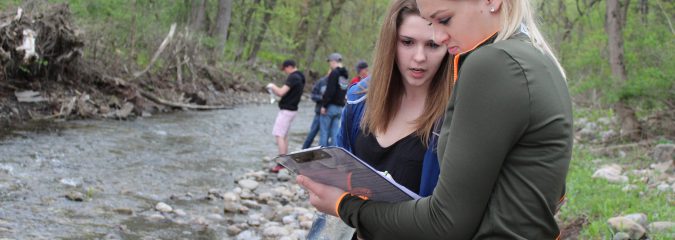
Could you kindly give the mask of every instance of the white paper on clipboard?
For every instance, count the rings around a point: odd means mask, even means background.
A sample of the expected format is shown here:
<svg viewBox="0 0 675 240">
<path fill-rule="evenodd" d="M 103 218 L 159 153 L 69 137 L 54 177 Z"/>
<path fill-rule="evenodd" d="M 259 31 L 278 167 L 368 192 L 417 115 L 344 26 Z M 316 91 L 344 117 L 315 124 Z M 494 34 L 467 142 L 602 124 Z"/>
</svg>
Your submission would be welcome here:
<svg viewBox="0 0 675 240">
<path fill-rule="evenodd" d="M 355 195 L 364 196 L 372 200 L 388 202 L 398 202 L 418 199 L 421 197 L 405 187 L 382 175 L 381 173 L 352 154 L 344 149 L 339 147 L 323 147 L 307 149 L 278 157 L 274 160 L 294 173 L 306 176 L 315 181 L 320 183 L 337 187 L 349 192 Z"/>
</svg>

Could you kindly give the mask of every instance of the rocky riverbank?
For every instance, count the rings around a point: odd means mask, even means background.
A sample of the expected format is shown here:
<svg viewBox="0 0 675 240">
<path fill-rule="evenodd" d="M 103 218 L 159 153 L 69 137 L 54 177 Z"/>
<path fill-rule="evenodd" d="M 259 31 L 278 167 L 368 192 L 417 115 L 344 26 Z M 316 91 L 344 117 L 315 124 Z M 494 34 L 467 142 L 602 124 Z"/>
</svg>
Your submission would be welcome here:
<svg viewBox="0 0 675 240">
<path fill-rule="evenodd" d="M 580 118 L 575 121 L 576 130 L 575 143 L 576 152 L 586 152 L 595 157 L 590 160 L 591 180 L 585 180 L 583 184 L 599 184 L 615 186 L 618 192 L 610 194 L 618 198 L 624 196 L 638 196 L 638 199 L 650 198 L 663 198 L 667 206 L 656 206 L 660 208 L 672 208 L 675 203 L 675 145 L 668 131 L 662 132 L 659 136 L 639 142 L 629 143 L 623 143 L 618 139 L 617 124 L 615 119 L 607 117 L 601 117 L 596 119 Z M 671 211 L 662 212 L 658 211 L 646 212 L 627 212 L 623 209 L 612 209 L 614 216 L 604 220 L 612 233 L 611 238 L 617 240 L 640 239 L 648 239 L 652 236 L 668 236 L 671 240 L 675 235 L 675 221 Z M 566 239 L 576 239 L 579 229 L 589 224 L 588 219 L 593 216 L 579 216 L 575 221 L 561 225 L 568 234 Z M 591 198 L 591 193 L 584 193 L 576 198 Z M 573 161 L 583 161 L 577 156 L 573 156 Z M 664 123 L 659 124 L 672 124 L 672 118 Z M 599 206 L 582 206 L 588 209 Z M 641 204 L 639 199 L 635 204 Z M 572 189 L 579 187 L 572 185 Z M 568 177 L 568 183 L 572 180 Z M 611 198 L 605 201 L 613 201 Z"/>
</svg>

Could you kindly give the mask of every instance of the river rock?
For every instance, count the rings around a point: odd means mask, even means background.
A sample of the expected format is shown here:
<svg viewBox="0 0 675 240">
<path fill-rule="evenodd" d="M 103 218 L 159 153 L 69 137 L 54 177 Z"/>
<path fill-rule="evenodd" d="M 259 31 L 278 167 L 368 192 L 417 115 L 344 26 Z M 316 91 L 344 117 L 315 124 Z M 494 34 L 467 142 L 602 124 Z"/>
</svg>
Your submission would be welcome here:
<svg viewBox="0 0 675 240">
<path fill-rule="evenodd" d="M 224 219 L 224 217 L 219 214 L 213 213 L 211 214 L 209 214 L 205 217 L 207 218 L 214 221 L 223 221 Z"/>
<path fill-rule="evenodd" d="M 82 178 L 64 178 L 59 181 L 59 182 L 67 186 L 72 187 L 77 187 L 82 186 L 82 182 L 83 182 Z"/>
<path fill-rule="evenodd" d="M 662 183 L 657 186 L 657 191 L 660 192 L 667 192 L 671 191 L 671 186 L 669 184 L 665 183 Z"/>
<path fill-rule="evenodd" d="M 164 216 L 158 213 L 154 213 L 147 216 L 145 217 L 150 221 L 155 222 L 165 220 L 163 219 L 167 219 Z"/>
<path fill-rule="evenodd" d="M 296 217 L 293 215 L 287 215 L 289 216 L 285 216 L 282 218 L 282 222 L 287 225 L 291 224 L 295 222 L 296 222 Z"/>
<path fill-rule="evenodd" d="M 247 223 L 251 226 L 260 226 L 262 223 L 263 217 L 261 214 L 257 213 L 250 215 L 248 220 Z"/>
<path fill-rule="evenodd" d="M 608 165 L 604 165 L 592 175 L 592 178 L 599 178 L 606 179 L 608 182 L 613 183 L 621 183 L 626 182 L 628 181 L 628 177 L 621 175 L 622 169 L 621 165 L 615 164 L 612 164 Z"/>
<path fill-rule="evenodd" d="M 627 233 L 623 232 L 619 232 L 615 234 L 614 235 L 612 239 L 613 240 L 631 240 L 630 235 Z"/>
<path fill-rule="evenodd" d="M 248 178 L 252 178 L 256 180 L 257 181 L 264 181 L 266 178 L 267 173 L 263 171 L 257 171 L 255 172 L 251 172 L 244 175 L 244 177 Z"/>
<path fill-rule="evenodd" d="M 231 225 L 227 227 L 226 232 L 229 236 L 234 236 L 242 232 L 242 229 L 235 225 Z"/>
<path fill-rule="evenodd" d="M 289 181 L 293 178 L 292 177 L 290 174 L 288 169 L 284 168 L 285 169 L 281 169 L 277 174 L 277 179 L 280 181 Z"/>
<path fill-rule="evenodd" d="M 239 186 L 240 186 L 244 189 L 252 190 L 258 187 L 259 183 L 257 181 L 249 179 L 243 179 L 245 180 L 241 180 L 238 182 Z"/>
<path fill-rule="evenodd" d="M 227 213 L 239 213 L 243 206 L 237 203 L 233 202 L 225 202 L 224 205 L 224 212 Z"/>
<path fill-rule="evenodd" d="M 133 215 L 133 210 L 129 208 L 115 208 L 113 211 L 119 214 L 126 215 Z"/>
<path fill-rule="evenodd" d="M 73 201 L 82 202 L 84 199 L 84 194 L 80 192 L 74 191 L 68 193 L 64 196 L 69 200 Z"/>
<path fill-rule="evenodd" d="M 291 237 L 294 239 L 306 239 L 307 237 L 308 232 L 305 230 L 300 229 L 297 229 L 293 230 L 290 236 Z"/>
<path fill-rule="evenodd" d="M 240 194 L 239 197 L 242 199 L 253 199 L 257 196 L 250 191 L 248 190 L 243 190 Z"/>
<path fill-rule="evenodd" d="M 238 240 L 260 240 L 261 238 L 260 236 L 256 235 L 256 233 L 252 230 L 247 230 L 238 234 L 235 239 Z"/>
<path fill-rule="evenodd" d="M 650 164 L 650 167 L 655 170 L 662 173 L 666 172 L 675 165 L 675 164 L 674 160 L 668 160 L 670 161 L 666 161 L 658 163 Z"/>
<path fill-rule="evenodd" d="M 243 200 L 242 199 L 241 204 L 249 208 L 250 209 L 260 209 L 261 207 L 261 206 L 258 202 L 251 200 Z"/>
<path fill-rule="evenodd" d="M 646 228 L 648 223 L 647 215 L 643 213 L 633 213 L 635 214 L 630 214 L 622 216 L 633 221 L 637 223 Z"/>
<path fill-rule="evenodd" d="M 275 196 L 273 192 L 265 192 L 258 194 L 258 200 L 264 203 L 268 201 L 273 199 Z"/>
<path fill-rule="evenodd" d="M 229 201 L 233 202 L 241 200 L 240 199 L 239 197 L 236 193 L 232 192 L 227 192 L 223 194 L 222 197 L 224 200 L 225 201 Z"/>
<path fill-rule="evenodd" d="M 156 204 L 155 209 L 160 212 L 167 213 L 171 212 L 173 211 L 172 207 L 167 204 L 163 202 L 160 202 Z"/>
<path fill-rule="evenodd" d="M 311 213 L 305 213 L 298 216 L 298 221 L 313 221 L 313 220 L 315 217 L 315 215 Z"/>
<path fill-rule="evenodd" d="M 173 212 L 178 216 L 182 217 L 187 215 L 185 211 L 181 209 L 175 209 Z"/>
<path fill-rule="evenodd" d="M 311 227 L 313 223 L 313 221 L 302 221 L 301 220 L 300 225 L 303 229 L 307 229 L 311 228 Z"/>
<path fill-rule="evenodd" d="M 675 150 L 675 144 L 658 144 L 652 151 L 652 159 L 657 162 L 661 162 L 674 160 L 675 154 L 674 156 Z"/>
<path fill-rule="evenodd" d="M 639 239 L 643 237 L 646 233 L 646 229 L 639 224 L 630 219 L 623 217 L 613 217 L 608 220 L 608 223 L 613 230 L 619 232 L 623 232 L 627 233 L 630 237 L 630 239 Z"/>
<path fill-rule="evenodd" d="M 0 165 L 0 172 L 2 172 L 12 175 L 12 173 L 14 169 L 11 165 L 1 164 Z"/>
<path fill-rule="evenodd" d="M 272 226 L 272 227 L 265 228 L 263 231 L 263 236 L 269 238 L 278 238 L 289 235 L 289 231 L 283 227 L 276 226 Z"/>
<path fill-rule="evenodd" d="M 648 228 L 651 233 L 657 233 L 670 234 L 671 237 L 675 237 L 675 222 L 661 221 L 657 222 L 653 222 L 648 225 Z"/>
</svg>

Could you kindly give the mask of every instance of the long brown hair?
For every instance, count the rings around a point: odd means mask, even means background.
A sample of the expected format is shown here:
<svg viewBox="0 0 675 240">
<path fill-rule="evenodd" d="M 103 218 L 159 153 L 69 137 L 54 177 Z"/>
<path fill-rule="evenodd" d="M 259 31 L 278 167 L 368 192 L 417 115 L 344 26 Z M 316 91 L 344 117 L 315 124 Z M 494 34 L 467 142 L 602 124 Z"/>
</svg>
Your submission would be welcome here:
<svg viewBox="0 0 675 240">
<path fill-rule="evenodd" d="M 373 67 L 366 100 L 364 116 L 360 124 L 361 128 L 366 135 L 375 132 L 383 132 L 387 129 L 390 122 L 395 116 L 400 106 L 404 92 L 403 78 L 395 62 L 399 37 L 398 28 L 406 17 L 420 14 L 415 0 L 396 0 L 391 3 L 382 24 L 373 57 Z M 426 148 L 435 122 L 443 116 L 450 95 L 451 85 L 449 70 L 449 56 L 447 53 L 431 82 L 425 102 L 424 113 L 415 120 L 416 128 L 415 134 L 419 136 Z"/>
</svg>

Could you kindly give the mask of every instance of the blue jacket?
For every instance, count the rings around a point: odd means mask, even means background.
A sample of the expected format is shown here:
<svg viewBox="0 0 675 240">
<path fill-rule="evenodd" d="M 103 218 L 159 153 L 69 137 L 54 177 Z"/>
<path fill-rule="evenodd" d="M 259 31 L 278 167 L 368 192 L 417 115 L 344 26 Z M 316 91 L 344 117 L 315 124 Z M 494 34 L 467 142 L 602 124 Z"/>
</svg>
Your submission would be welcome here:
<svg viewBox="0 0 675 240">
<path fill-rule="evenodd" d="M 352 144 L 356 141 L 356 137 L 361 130 L 360 123 L 364 112 L 366 95 L 365 91 L 368 87 L 369 77 L 362 80 L 348 89 L 347 96 L 347 103 L 343 110 L 341 120 L 341 126 L 338 132 L 337 139 L 337 146 L 344 148 L 352 153 Z M 434 126 L 432 135 L 429 140 L 429 147 L 425 153 L 423 161 L 419 195 L 423 197 L 431 195 L 437 183 L 440 170 L 436 150 L 441 123 L 440 119 Z"/>
</svg>

